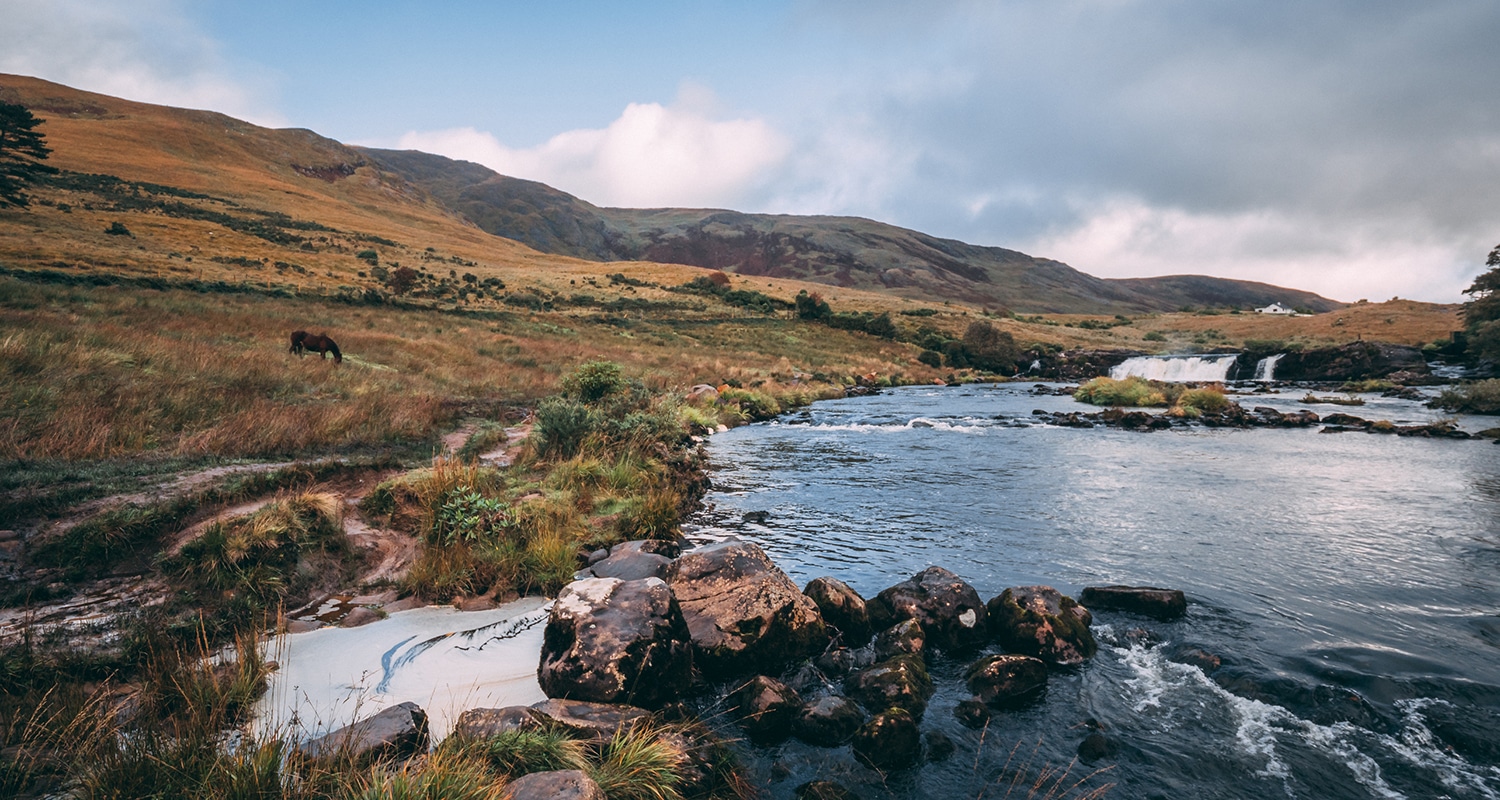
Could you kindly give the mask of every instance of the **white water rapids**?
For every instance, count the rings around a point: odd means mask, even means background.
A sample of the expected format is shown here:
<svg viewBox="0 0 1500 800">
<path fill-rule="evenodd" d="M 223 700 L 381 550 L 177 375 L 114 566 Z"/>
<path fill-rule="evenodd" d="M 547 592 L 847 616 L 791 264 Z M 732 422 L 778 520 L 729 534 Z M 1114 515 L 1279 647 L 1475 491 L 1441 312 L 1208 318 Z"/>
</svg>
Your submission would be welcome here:
<svg viewBox="0 0 1500 800">
<path fill-rule="evenodd" d="M 1110 369 L 1110 378 L 1120 380 L 1133 376 L 1152 380 L 1168 382 L 1222 382 L 1228 379 L 1228 373 L 1238 357 L 1236 353 L 1223 355 L 1185 356 L 1143 356 L 1133 357 Z"/>
</svg>

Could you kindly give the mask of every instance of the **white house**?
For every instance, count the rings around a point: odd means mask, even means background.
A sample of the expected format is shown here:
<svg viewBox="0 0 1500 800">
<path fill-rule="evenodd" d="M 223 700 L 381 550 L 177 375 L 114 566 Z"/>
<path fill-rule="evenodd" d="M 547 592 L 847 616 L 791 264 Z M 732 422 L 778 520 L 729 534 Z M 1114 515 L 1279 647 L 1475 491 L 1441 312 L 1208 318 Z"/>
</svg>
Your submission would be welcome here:
<svg viewBox="0 0 1500 800">
<path fill-rule="evenodd" d="M 1295 313 L 1293 309 L 1285 307 L 1276 302 L 1270 305 L 1255 309 L 1256 313 L 1279 315 L 1292 315 Z"/>
</svg>

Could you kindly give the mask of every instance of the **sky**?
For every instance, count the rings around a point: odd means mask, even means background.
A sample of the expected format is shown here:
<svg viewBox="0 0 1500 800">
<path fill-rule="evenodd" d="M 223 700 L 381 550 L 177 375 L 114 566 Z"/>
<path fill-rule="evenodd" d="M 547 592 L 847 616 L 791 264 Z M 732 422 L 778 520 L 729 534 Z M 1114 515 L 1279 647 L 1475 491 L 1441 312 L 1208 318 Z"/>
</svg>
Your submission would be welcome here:
<svg viewBox="0 0 1500 800">
<path fill-rule="evenodd" d="M 264 125 L 305 128 L 353 144 L 423 150 L 484 164 L 504 174 L 542 181 L 601 206 L 731 208 L 751 212 L 858 215 L 946 237 L 1054 258 L 1102 278 L 1205 273 L 1312 290 L 1339 300 L 1404 298 L 1457 303 L 1500 237 L 1500 4 L 1490 0 L 1259 0 L 926 0 L 762 0 L 758 2 L 384 2 L 380 0 L 0 0 L 0 69 L 136 100 L 220 111 Z"/>
</svg>

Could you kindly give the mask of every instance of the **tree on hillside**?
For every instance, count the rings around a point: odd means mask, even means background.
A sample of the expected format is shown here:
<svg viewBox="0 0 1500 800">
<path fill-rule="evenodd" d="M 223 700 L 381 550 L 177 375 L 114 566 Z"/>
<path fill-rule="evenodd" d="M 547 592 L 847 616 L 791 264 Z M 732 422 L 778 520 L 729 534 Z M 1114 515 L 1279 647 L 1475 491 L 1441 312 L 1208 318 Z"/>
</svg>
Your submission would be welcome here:
<svg viewBox="0 0 1500 800">
<path fill-rule="evenodd" d="M 1465 304 L 1463 311 L 1470 352 L 1482 358 L 1500 361 L 1500 244 L 1489 253 L 1486 263 L 1490 268 L 1487 272 L 1480 274 L 1464 292 L 1473 298 Z"/>
<path fill-rule="evenodd" d="M 1014 371 L 1016 360 L 1020 352 L 1011 334 L 998 329 L 987 321 L 979 320 L 968 325 L 962 340 L 963 348 L 971 365 L 986 371 L 1008 374 Z"/>
<path fill-rule="evenodd" d="M 42 122 L 22 105 L 0 102 L 0 206 L 26 206 L 30 201 L 22 190 L 25 185 L 34 182 L 40 175 L 57 173 L 56 169 L 43 163 L 52 151 L 45 143 L 45 136 L 34 128 Z"/>
</svg>

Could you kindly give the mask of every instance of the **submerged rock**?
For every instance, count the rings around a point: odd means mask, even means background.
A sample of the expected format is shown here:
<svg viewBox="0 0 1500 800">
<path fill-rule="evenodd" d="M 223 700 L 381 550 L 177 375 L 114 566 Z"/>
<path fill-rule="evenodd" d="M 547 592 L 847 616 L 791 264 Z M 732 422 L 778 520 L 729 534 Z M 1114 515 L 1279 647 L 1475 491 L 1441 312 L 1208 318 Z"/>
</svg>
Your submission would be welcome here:
<svg viewBox="0 0 1500 800">
<path fill-rule="evenodd" d="M 876 664 L 851 676 L 845 683 L 846 692 L 872 711 L 879 711 L 895 707 L 909 711 L 915 717 L 920 718 L 934 691 L 934 686 L 921 658 L 913 655 L 902 655 Z"/>
<path fill-rule="evenodd" d="M 786 664 L 821 652 L 828 642 L 827 628 L 817 606 L 755 544 L 733 540 L 692 550 L 674 562 L 667 576 L 684 615 L 702 670 L 718 676 L 754 670 L 775 671 Z"/>
<path fill-rule="evenodd" d="M 1098 587 L 1085 587 L 1080 594 L 1080 600 L 1086 607 L 1118 610 L 1141 614 L 1162 620 L 1174 619 L 1186 613 L 1187 603 L 1183 591 L 1149 587 L 1136 587 L 1120 585 Z"/>
<path fill-rule="evenodd" d="M 402 758 L 426 751 L 429 743 L 427 717 L 422 708 L 411 702 L 404 702 L 385 709 L 370 717 L 299 745 L 298 751 L 315 759 L 334 756 L 347 757 L 359 762 L 390 758 Z"/>
<path fill-rule="evenodd" d="M 956 752 L 956 745 L 949 736 L 941 731 L 933 730 L 925 733 L 926 749 L 926 761 L 932 763 L 945 761 Z"/>
<path fill-rule="evenodd" d="M 1097 645 L 1089 628 L 1093 618 L 1086 608 L 1049 586 L 1011 587 L 989 602 L 988 607 L 991 629 L 1009 651 L 1035 656 L 1051 664 L 1070 666 L 1079 664 L 1096 654 Z"/>
<path fill-rule="evenodd" d="M 511 800 L 606 800 L 606 795 L 600 786 L 584 772 L 577 770 L 534 772 L 511 780 L 506 787 L 506 796 Z"/>
<path fill-rule="evenodd" d="M 956 706 L 954 712 L 956 718 L 967 727 L 975 729 L 981 729 L 990 721 L 993 715 L 989 706 L 977 698 L 960 701 Z"/>
<path fill-rule="evenodd" d="M 755 676 L 734 693 L 734 702 L 740 716 L 740 724 L 752 741 L 763 744 L 781 741 L 791 735 L 793 725 L 802 709 L 802 701 L 796 692 L 781 682 L 765 676 Z"/>
<path fill-rule="evenodd" d="M 657 707 L 680 696 L 691 680 L 693 653 L 686 622 L 667 584 L 655 578 L 627 582 L 612 578 L 595 578 L 572 582 L 562 590 L 553 606 L 544 634 L 538 677 L 542 690 L 550 697 Z"/>
<path fill-rule="evenodd" d="M 859 800 L 858 796 L 842 785 L 834 782 L 823 780 L 815 780 L 798 786 L 794 797 L 798 800 Z"/>
<path fill-rule="evenodd" d="M 820 577 L 809 582 L 803 591 L 818 607 L 825 621 L 839 630 L 843 635 L 843 641 L 846 645 L 859 646 L 868 640 L 871 630 L 866 601 L 843 581 L 830 577 Z"/>
<path fill-rule="evenodd" d="M 965 677 L 966 684 L 977 700 L 993 707 L 1011 707 L 1024 704 L 1037 698 L 1045 688 L 1048 675 L 1045 663 L 1035 657 L 1013 654 L 987 656 L 974 663 L 967 669 Z"/>
<path fill-rule="evenodd" d="M 934 566 L 921 571 L 908 580 L 888 588 L 880 593 L 875 600 L 892 621 L 914 620 L 921 625 L 929 644 L 942 649 L 964 649 L 982 646 L 988 638 L 986 623 L 987 610 L 976 590 L 949 570 Z"/>
<path fill-rule="evenodd" d="M 1096 731 L 1087 735 L 1078 747 L 1077 752 L 1080 759 L 1086 763 L 1092 763 L 1099 760 L 1113 757 L 1117 750 L 1116 744 L 1112 738 L 1101 732 Z"/>
<path fill-rule="evenodd" d="M 840 745 L 849 739 L 865 721 L 865 717 L 856 703 L 846 698 L 835 695 L 826 695 L 803 706 L 795 722 L 794 731 L 797 737 L 811 744 L 828 747 Z"/>
<path fill-rule="evenodd" d="M 858 730 L 853 738 L 852 749 L 857 758 L 876 769 L 883 770 L 901 769 L 915 765 L 920 760 L 922 747 L 920 734 L 915 716 L 902 708 L 893 708 L 875 716 Z"/>
</svg>

